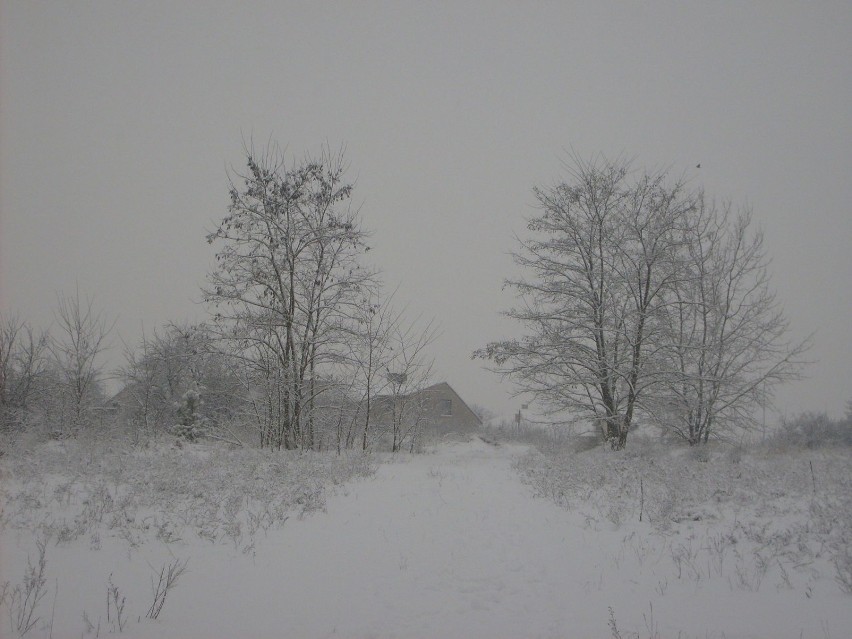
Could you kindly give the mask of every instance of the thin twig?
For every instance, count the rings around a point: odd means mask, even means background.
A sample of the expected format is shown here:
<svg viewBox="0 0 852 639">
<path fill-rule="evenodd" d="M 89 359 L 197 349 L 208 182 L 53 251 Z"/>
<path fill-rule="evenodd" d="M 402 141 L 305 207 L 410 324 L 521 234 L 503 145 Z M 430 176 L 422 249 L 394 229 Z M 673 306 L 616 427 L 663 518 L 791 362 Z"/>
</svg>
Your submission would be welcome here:
<svg viewBox="0 0 852 639">
<path fill-rule="evenodd" d="M 809 462 L 812 478 L 813 490 L 813 494 L 816 495 L 816 486 L 815 475 L 812 460 L 809 461 Z"/>
<path fill-rule="evenodd" d="M 158 581 L 155 587 L 152 576 L 152 587 L 154 598 L 151 606 L 145 616 L 151 619 L 157 619 L 163 607 L 167 594 L 185 570 L 187 565 L 188 559 L 182 562 L 178 559 L 171 563 L 163 565 L 160 572 Z"/>
</svg>

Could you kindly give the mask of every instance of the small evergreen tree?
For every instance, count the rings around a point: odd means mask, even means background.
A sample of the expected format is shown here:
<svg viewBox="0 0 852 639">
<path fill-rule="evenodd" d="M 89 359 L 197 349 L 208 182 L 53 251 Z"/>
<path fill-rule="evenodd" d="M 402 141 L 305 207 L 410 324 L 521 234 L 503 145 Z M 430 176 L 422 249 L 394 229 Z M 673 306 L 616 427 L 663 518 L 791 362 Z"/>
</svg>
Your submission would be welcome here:
<svg viewBox="0 0 852 639">
<path fill-rule="evenodd" d="M 190 441 L 194 441 L 203 435 L 205 422 L 206 420 L 199 412 L 202 403 L 199 392 L 194 389 L 190 389 L 183 394 L 182 399 L 177 409 L 178 417 L 178 424 L 175 428 L 175 432 L 178 436 Z"/>
</svg>

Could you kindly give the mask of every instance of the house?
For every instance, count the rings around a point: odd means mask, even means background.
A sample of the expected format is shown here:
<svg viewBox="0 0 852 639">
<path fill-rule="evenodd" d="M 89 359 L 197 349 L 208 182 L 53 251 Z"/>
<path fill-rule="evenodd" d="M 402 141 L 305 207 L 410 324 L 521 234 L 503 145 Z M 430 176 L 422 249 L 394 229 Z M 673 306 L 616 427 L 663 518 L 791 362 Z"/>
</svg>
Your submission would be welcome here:
<svg viewBox="0 0 852 639">
<path fill-rule="evenodd" d="M 374 399 L 376 422 L 390 421 L 394 406 L 405 415 L 404 420 L 417 422 L 439 434 L 466 432 L 472 432 L 482 426 L 482 421 L 470 408 L 456 391 L 447 382 L 442 382 L 405 395 L 382 395 Z"/>
</svg>

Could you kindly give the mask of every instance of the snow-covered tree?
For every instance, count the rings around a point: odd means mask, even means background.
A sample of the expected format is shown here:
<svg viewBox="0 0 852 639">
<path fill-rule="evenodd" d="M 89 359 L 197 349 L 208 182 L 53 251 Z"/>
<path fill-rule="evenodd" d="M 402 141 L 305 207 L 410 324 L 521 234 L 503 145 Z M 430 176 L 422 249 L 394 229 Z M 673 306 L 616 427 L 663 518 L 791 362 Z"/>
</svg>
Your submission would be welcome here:
<svg viewBox="0 0 852 639">
<path fill-rule="evenodd" d="M 530 238 L 523 240 L 514 257 L 526 276 L 506 281 L 506 286 L 516 291 L 521 303 L 506 314 L 526 327 L 523 338 L 494 342 L 475 354 L 494 361 L 498 371 L 512 378 L 521 390 L 542 401 L 553 413 L 566 414 L 570 420 L 591 419 L 614 448 L 624 448 L 634 414 L 647 390 L 658 381 L 651 366 L 666 288 L 677 275 L 678 224 L 693 203 L 681 182 L 669 183 L 666 174 L 631 174 L 627 163 L 601 160 L 586 162 L 576 158 L 568 179 L 548 188 L 536 188 L 534 192 L 542 214 L 529 220 Z"/>
<path fill-rule="evenodd" d="M 339 424 L 337 447 L 353 448 L 357 438 L 362 449 L 367 451 L 374 411 L 373 397 L 384 392 L 389 382 L 384 373 L 391 354 L 391 340 L 394 327 L 399 323 L 399 315 L 394 312 L 391 305 L 392 296 L 382 301 L 379 286 L 374 286 L 365 290 L 360 304 L 354 307 L 350 320 L 350 337 L 346 341 L 347 347 L 342 376 L 350 381 L 345 391 L 355 402 L 357 409 L 347 414 L 348 419 Z"/>
<path fill-rule="evenodd" d="M 102 371 L 99 357 L 106 347 L 106 341 L 112 328 L 103 312 L 95 309 L 92 298 L 82 300 L 77 290 L 74 297 L 59 296 L 56 314 L 56 334 L 50 342 L 50 348 L 58 376 L 58 383 L 55 390 L 61 405 L 59 429 L 63 435 L 74 434 L 88 422 L 94 405 L 101 397 L 99 384 Z"/>
<path fill-rule="evenodd" d="M 32 328 L 28 323 L 16 316 L 0 316 L 0 429 L 7 430 L 22 426 L 26 421 L 33 402 L 37 398 L 39 387 L 45 373 L 48 339 L 47 335 Z"/>
<path fill-rule="evenodd" d="M 435 341 L 436 333 L 431 322 L 422 327 L 417 322 L 405 323 L 398 321 L 393 325 L 390 335 L 390 355 L 385 366 L 385 372 L 389 394 L 385 397 L 389 405 L 383 408 L 390 424 L 391 436 L 391 451 L 396 452 L 407 446 L 412 453 L 419 443 L 429 415 L 429 399 L 420 392 L 431 383 L 433 362 L 429 355 L 429 346 Z"/>
<path fill-rule="evenodd" d="M 695 444 L 735 426 L 742 428 L 755 424 L 755 406 L 766 406 L 775 384 L 797 377 L 810 342 L 790 342 L 787 338 L 788 323 L 770 288 L 762 234 L 752 230 L 750 211 L 733 214 L 728 206 L 721 211 L 706 201 L 703 194 L 661 174 L 631 173 L 626 163 L 577 160 L 567 182 L 534 191 L 543 214 L 529 221 L 530 236 L 514 257 L 527 276 L 507 281 L 507 286 L 516 290 L 522 304 L 506 313 L 527 328 L 524 338 L 491 343 L 476 354 L 495 361 L 498 371 L 513 378 L 521 391 L 532 394 L 555 413 L 567 413 L 569 420 L 593 419 L 614 448 L 623 448 L 634 416 L 639 412 Z"/>
<path fill-rule="evenodd" d="M 232 371 L 233 364 L 227 353 L 220 352 L 208 326 L 204 324 L 178 324 L 170 323 L 161 330 L 155 330 L 151 336 L 143 336 L 135 348 L 125 347 L 125 364 L 118 373 L 125 386 L 118 396 L 123 417 L 137 428 L 150 432 L 162 431 L 171 427 L 178 418 L 177 407 L 181 405 L 183 396 L 188 390 L 193 389 L 201 394 L 211 426 L 224 427 L 242 406 L 245 399 L 236 377 Z"/>
<path fill-rule="evenodd" d="M 178 423 L 174 428 L 175 433 L 179 436 L 189 441 L 195 441 L 204 434 L 206 420 L 202 415 L 200 411 L 202 403 L 200 393 L 195 389 L 189 389 L 184 394 L 177 408 Z"/>
<path fill-rule="evenodd" d="M 778 383 L 798 377 L 810 341 L 792 342 L 786 338 L 789 324 L 770 287 L 762 232 L 753 229 L 751 210 L 734 211 L 730 205 L 719 208 L 698 193 L 695 206 L 686 213 L 680 226 L 682 276 L 669 282 L 666 292 L 667 302 L 658 351 L 665 361 L 659 366 L 665 373 L 653 401 L 648 407 L 658 422 L 693 444 L 707 441 L 711 436 L 756 426 L 756 406 L 764 406 L 771 400 L 772 390 Z"/>
<path fill-rule="evenodd" d="M 232 353 L 241 359 L 240 369 L 256 403 L 261 445 L 288 448 L 314 447 L 313 411 L 321 380 L 341 358 L 352 305 L 358 305 L 362 289 L 372 281 L 373 274 L 361 266 L 359 258 L 366 250 L 367 233 L 361 228 L 358 211 L 351 207 L 352 184 L 346 182 L 344 157 L 327 152 L 289 167 L 282 152 L 273 146 L 260 154 L 247 151 L 247 172 L 231 183 L 229 212 L 207 240 L 218 245 L 215 270 L 211 273 L 203 295 L 212 308 L 220 337 L 228 341 Z"/>
</svg>

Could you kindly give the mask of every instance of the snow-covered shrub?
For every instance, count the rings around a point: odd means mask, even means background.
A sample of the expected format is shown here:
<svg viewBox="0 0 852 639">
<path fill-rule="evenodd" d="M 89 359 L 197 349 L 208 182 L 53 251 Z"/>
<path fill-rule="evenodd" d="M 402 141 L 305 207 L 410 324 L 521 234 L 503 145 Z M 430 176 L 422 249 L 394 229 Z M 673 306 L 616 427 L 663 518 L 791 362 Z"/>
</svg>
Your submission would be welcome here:
<svg viewBox="0 0 852 639">
<path fill-rule="evenodd" d="M 174 428 L 175 434 L 189 441 L 195 441 L 205 434 L 206 419 L 199 413 L 202 403 L 200 395 L 196 389 L 191 389 L 185 392 L 177 409 L 178 423 Z"/>
<path fill-rule="evenodd" d="M 618 528 L 646 530 L 658 547 L 656 555 L 670 557 L 676 578 L 699 580 L 722 578 L 742 590 L 758 591 L 769 579 L 778 588 L 807 587 L 817 564 L 822 575 L 836 573 L 836 581 L 842 590 L 852 592 L 852 561 L 847 550 L 852 544 L 852 459 L 845 450 L 825 448 L 815 453 L 799 448 L 780 453 L 760 447 L 751 452 L 741 449 L 731 454 L 720 454 L 711 446 L 708 457 L 696 458 L 692 449 L 639 446 L 615 454 L 601 448 L 576 453 L 571 447 L 533 452 L 518 461 L 518 471 L 537 494 L 581 515 L 588 526 L 596 531 Z"/>
<path fill-rule="evenodd" d="M 251 544 L 255 532 L 283 524 L 292 515 L 300 516 L 324 508 L 328 490 L 354 478 L 370 476 L 376 468 L 373 456 L 353 451 L 344 454 L 231 448 L 215 442 L 185 443 L 180 449 L 162 442 L 140 449 L 120 440 L 97 441 L 86 439 L 46 443 L 0 460 L 0 527 L 50 532 L 60 544 L 86 536 L 124 538 L 133 548 L 152 538 L 169 543 L 195 535 L 212 541 L 223 540 L 242 548 Z"/>
<path fill-rule="evenodd" d="M 533 424 L 526 422 L 518 423 L 514 421 L 503 420 L 502 422 L 492 424 L 487 431 L 490 436 L 499 441 L 506 441 L 530 444 L 540 447 L 561 447 L 576 442 L 577 438 L 571 437 L 563 427 L 557 425 L 548 427 Z M 600 437 L 589 438 L 595 446 L 601 443 Z"/>
<path fill-rule="evenodd" d="M 34 564 L 27 556 L 27 568 L 22 582 L 13 587 L 7 582 L 3 584 L 0 593 L 0 606 L 7 605 L 9 609 L 9 615 L 10 623 L 19 636 L 23 637 L 34 628 L 41 618 L 37 612 L 40 603 L 47 591 L 45 570 L 47 539 L 40 538 L 36 540 L 38 555 Z"/>
<path fill-rule="evenodd" d="M 776 448 L 787 446 L 804 447 L 812 449 L 833 446 L 852 446 L 852 419 L 832 420 L 825 412 L 819 413 L 805 412 L 783 423 L 781 428 L 771 442 Z"/>
<path fill-rule="evenodd" d="M 728 461 L 732 464 L 739 464 L 742 459 L 743 459 L 744 451 L 743 447 L 740 445 L 731 446 L 728 452 Z"/>
<path fill-rule="evenodd" d="M 707 445 L 702 446 L 693 446 L 689 452 L 689 456 L 692 460 L 704 463 L 710 462 L 710 451 Z"/>
</svg>

